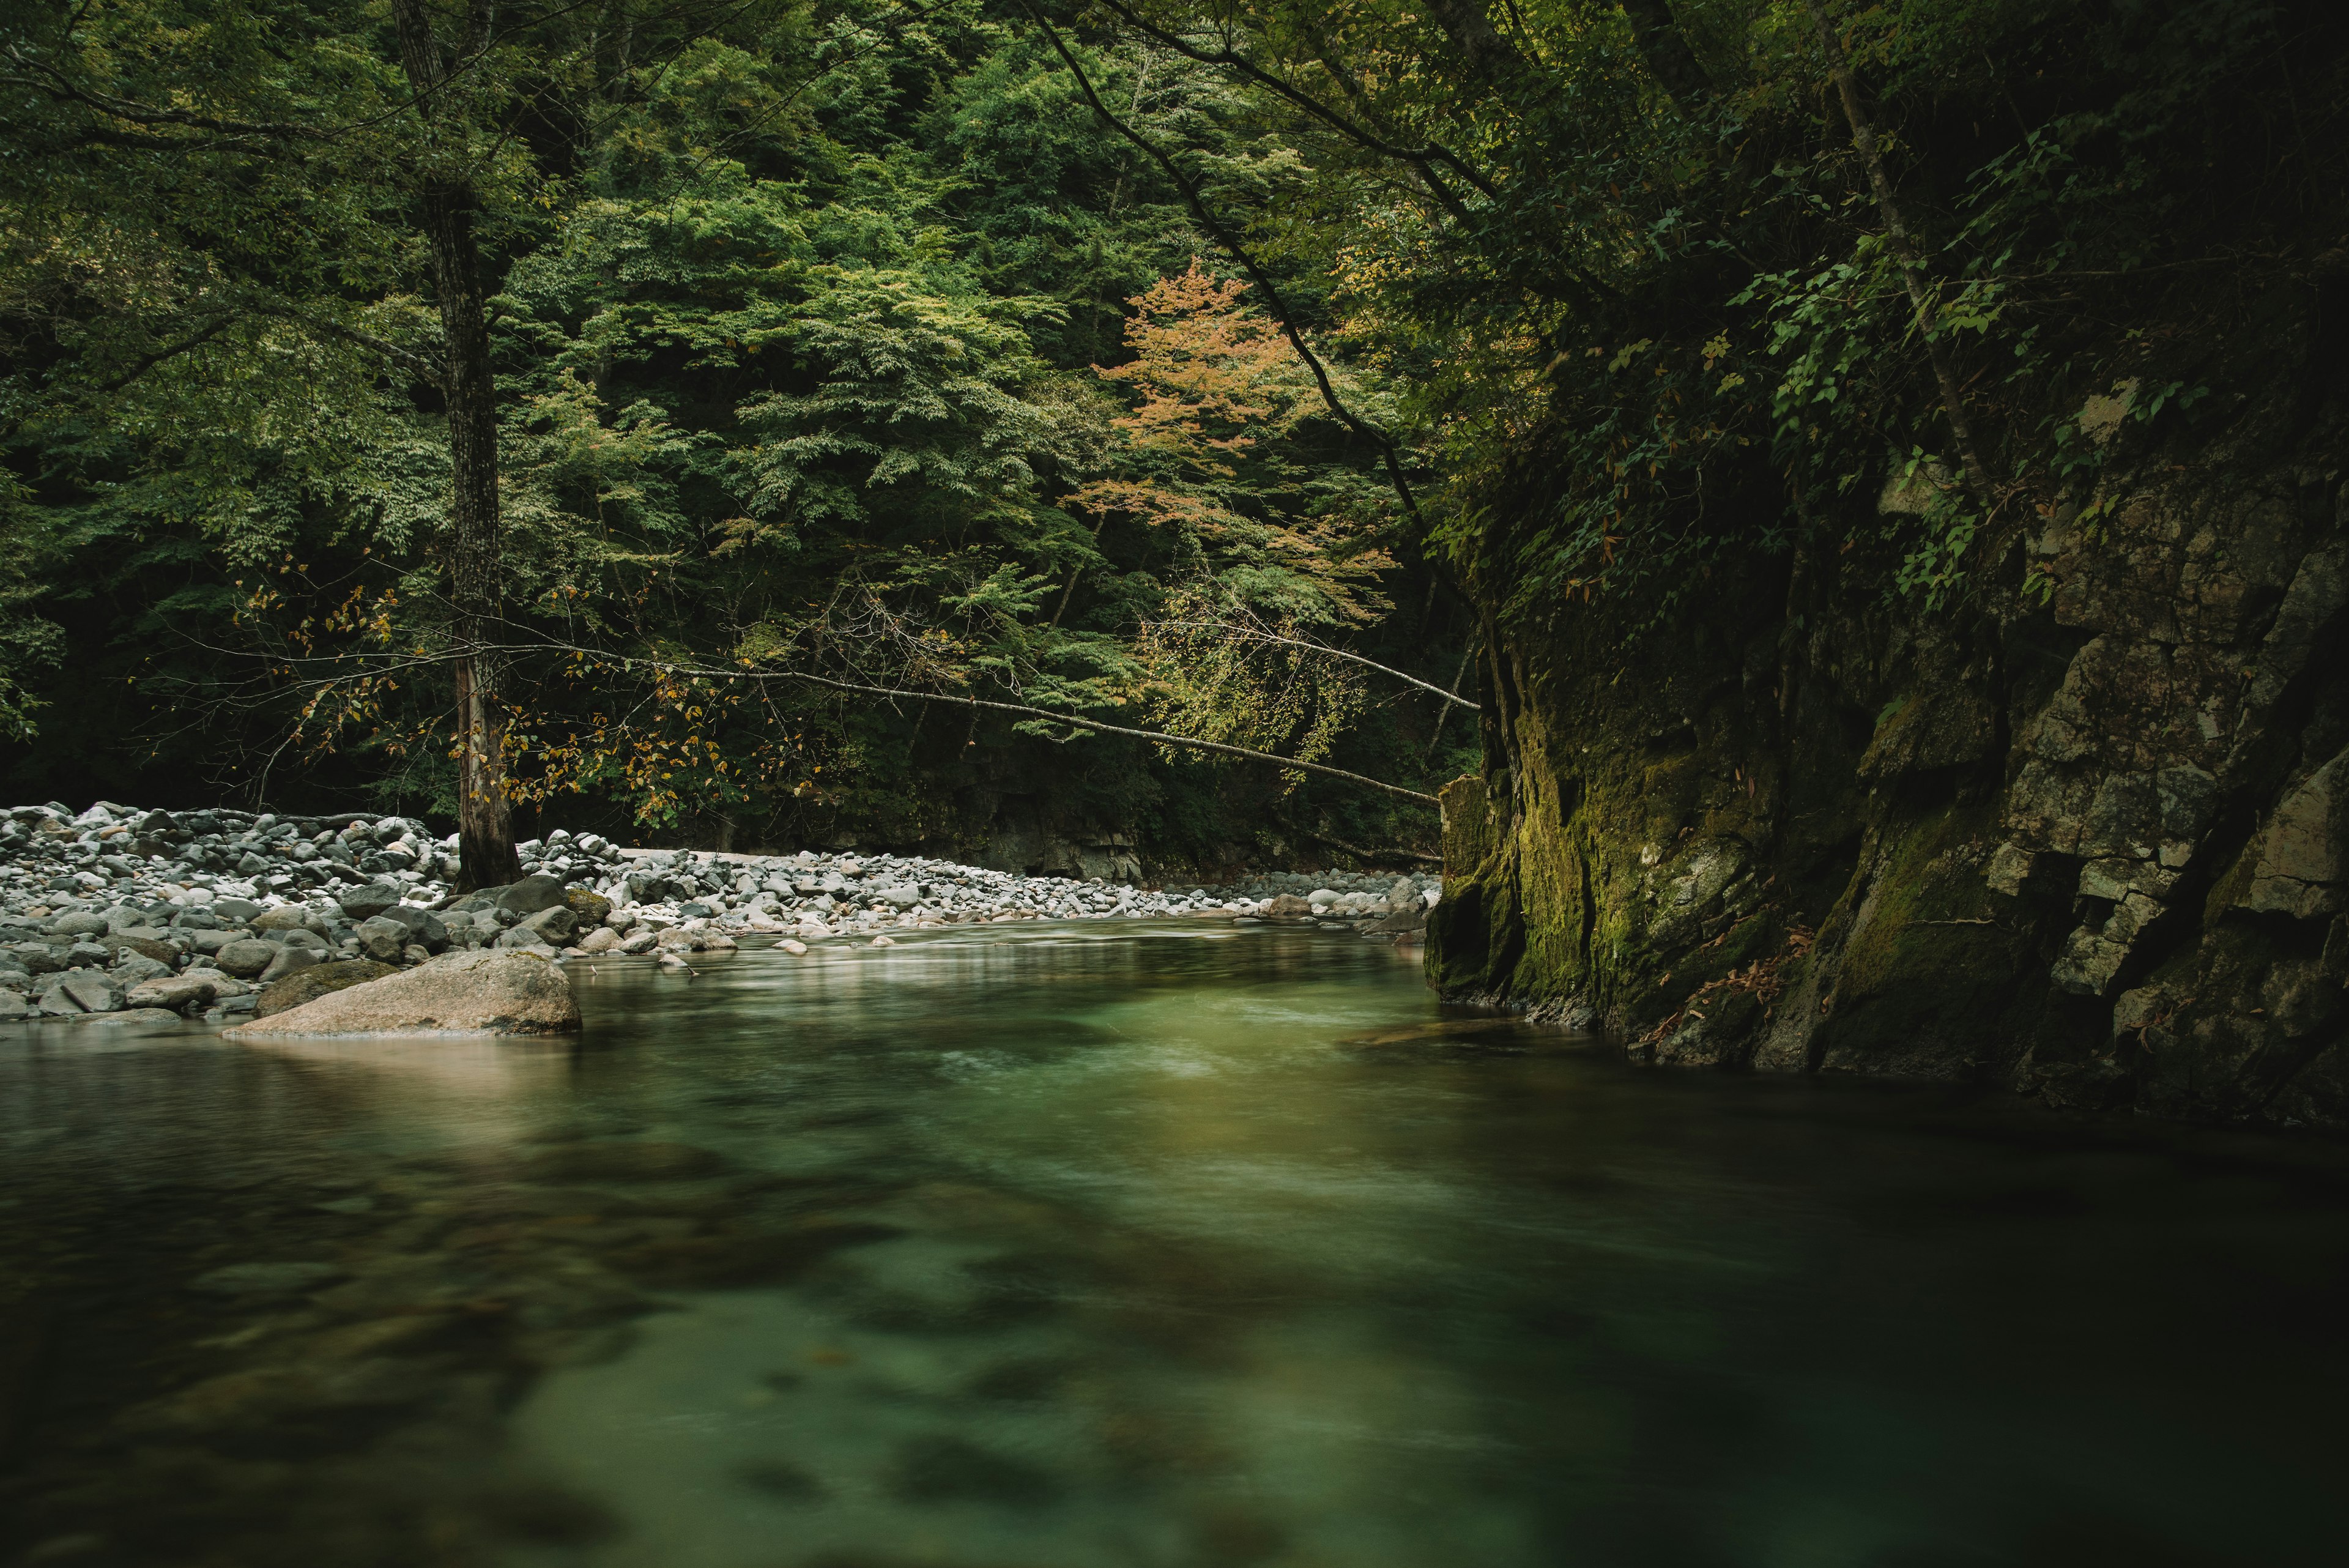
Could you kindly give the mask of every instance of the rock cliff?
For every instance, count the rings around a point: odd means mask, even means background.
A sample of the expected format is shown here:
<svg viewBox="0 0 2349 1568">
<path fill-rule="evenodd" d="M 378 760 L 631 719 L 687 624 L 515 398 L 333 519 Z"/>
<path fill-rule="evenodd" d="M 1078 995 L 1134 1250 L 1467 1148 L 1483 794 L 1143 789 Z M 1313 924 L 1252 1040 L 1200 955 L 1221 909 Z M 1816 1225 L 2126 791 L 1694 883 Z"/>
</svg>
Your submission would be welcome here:
<svg viewBox="0 0 2349 1568">
<path fill-rule="evenodd" d="M 2343 981 L 2349 976 L 2349 503 L 2340 481 L 2348 428 L 2322 294 L 2278 300 L 2269 330 L 2202 372 L 2217 386 L 2202 416 L 2154 441 L 2126 385 L 2081 412 L 2106 461 L 2092 504 L 2030 515 L 1987 538 L 1975 591 L 1962 607 L 1933 613 L 1886 588 L 1891 572 L 1848 526 L 1835 545 L 1751 556 L 1658 619 L 1652 607 L 1563 607 L 1547 626 L 1488 635 L 1485 771 L 1445 790 L 1445 898 L 1430 924 L 1429 974 L 1444 994 L 1524 1005 L 1619 1033 L 1638 1061 L 1718 1068 L 2001 1080 L 2063 1105 L 2337 1127 L 2349 1123 Z M 1876 502 L 1887 513 L 1909 504 L 1897 477 Z"/>
</svg>

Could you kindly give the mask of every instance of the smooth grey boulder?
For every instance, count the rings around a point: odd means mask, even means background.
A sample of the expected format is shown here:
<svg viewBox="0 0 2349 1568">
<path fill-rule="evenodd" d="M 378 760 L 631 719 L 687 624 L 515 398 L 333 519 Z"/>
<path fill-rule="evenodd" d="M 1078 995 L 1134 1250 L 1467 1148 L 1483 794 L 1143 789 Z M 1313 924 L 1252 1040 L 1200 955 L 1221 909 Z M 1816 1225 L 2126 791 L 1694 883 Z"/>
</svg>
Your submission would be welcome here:
<svg viewBox="0 0 2349 1568">
<path fill-rule="evenodd" d="M 264 983 L 272 982 L 295 971 L 316 965 L 321 961 L 319 953 L 305 947 L 289 943 L 280 948 L 277 955 L 259 977 Z"/>
<path fill-rule="evenodd" d="M 355 921 L 364 921 L 380 915 L 401 901 L 401 889 L 389 884 L 369 883 L 353 888 L 337 898 L 337 905 L 346 917 Z"/>
<path fill-rule="evenodd" d="M 162 1008 L 176 1012 L 213 1001 L 215 988 L 205 980 L 182 976 L 169 976 L 148 980 L 131 988 L 124 999 L 127 1005 L 134 1009 Z"/>
<path fill-rule="evenodd" d="M 223 1038 L 246 1041 L 277 1034 L 386 1035 L 429 1033 L 481 1035 L 569 1033 L 580 1029 L 580 1011 L 558 966 L 537 955 L 496 949 L 452 953 L 378 980 L 341 990 L 228 1032 Z"/>
<path fill-rule="evenodd" d="M 216 965 L 230 975 L 249 979 L 262 974 L 281 950 L 280 945 L 254 938 L 243 938 L 223 944 L 213 956 Z"/>
<path fill-rule="evenodd" d="M 497 907 L 516 916 L 526 916 L 565 904 L 565 887 L 560 878 L 543 874 L 526 877 L 503 890 L 497 899 Z"/>
<path fill-rule="evenodd" d="M 76 1003 L 76 1010 L 86 1012 L 108 1012 L 119 1010 L 124 1004 L 123 991 L 104 974 L 82 971 L 70 971 L 57 983 L 54 993 L 61 993 Z"/>
</svg>

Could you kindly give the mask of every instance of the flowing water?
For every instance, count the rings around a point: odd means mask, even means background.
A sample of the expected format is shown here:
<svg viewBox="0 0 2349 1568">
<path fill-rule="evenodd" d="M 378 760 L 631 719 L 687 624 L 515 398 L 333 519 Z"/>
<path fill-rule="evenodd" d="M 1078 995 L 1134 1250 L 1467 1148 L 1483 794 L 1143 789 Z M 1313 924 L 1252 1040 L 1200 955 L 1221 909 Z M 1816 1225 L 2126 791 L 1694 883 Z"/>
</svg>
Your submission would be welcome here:
<svg viewBox="0 0 2349 1568">
<path fill-rule="evenodd" d="M 1594 1044 L 1492 1020 L 1441 1020 L 1406 958 L 1340 931 L 1092 925 L 945 932 L 895 947 L 715 958 L 690 981 L 626 963 L 575 972 L 589 1025 L 584 1042 L 229 1047 L 201 1033 L 121 1038 L 57 1027 L 0 1041 L 0 1563 L 729 1568 L 1567 1568 L 2337 1563 L 2344 1549 L 2349 1151 L 2313 1142 L 2060 1119 L 1991 1093 L 1635 1073 Z"/>
</svg>

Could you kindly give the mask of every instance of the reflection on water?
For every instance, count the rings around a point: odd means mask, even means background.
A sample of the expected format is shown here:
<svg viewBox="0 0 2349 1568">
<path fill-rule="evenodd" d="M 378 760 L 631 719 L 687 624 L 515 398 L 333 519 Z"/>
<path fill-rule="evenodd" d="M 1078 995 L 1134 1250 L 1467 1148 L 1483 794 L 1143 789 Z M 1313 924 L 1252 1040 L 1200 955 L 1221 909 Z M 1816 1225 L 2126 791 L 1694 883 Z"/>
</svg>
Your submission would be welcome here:
<svg viewBox="0 0 2349 1568">
<path fill-rule="evenodd" d="M 1992 1095 L 1637 1074 L 1566 1037 L 1492 1020 L 1442 1020 L 1393 950 L 1330 931 L 1087 925 L 715 959 L 691 981 L 620 962 L 577 973 L 590 1029 L 581 1044 L 221 1046 L 204 1035 L 18 1037 L 0 1056 L 0 1563 L 882 1568 L 1342 1568 L 2323 1563 L 2337 1559 L 2349 1158 L 2336 1147 L 2054 1119 Z"/>
</svg>

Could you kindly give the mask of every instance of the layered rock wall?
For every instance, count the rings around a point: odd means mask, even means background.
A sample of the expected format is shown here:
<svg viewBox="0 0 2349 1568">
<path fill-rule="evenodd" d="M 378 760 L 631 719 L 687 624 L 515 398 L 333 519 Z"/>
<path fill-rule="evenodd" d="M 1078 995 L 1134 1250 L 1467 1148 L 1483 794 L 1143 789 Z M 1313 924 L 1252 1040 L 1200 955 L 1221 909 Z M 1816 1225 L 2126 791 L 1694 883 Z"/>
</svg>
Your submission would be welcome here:
<svg viewBox="0 0 2349 1568">
<path fill-rule="evenodd" d="M 1963 608 L 1933 614 L 1886 589 L 1887 563 L 1851 546 L 1764 557 L 1697 587 L 1658 629 L 1634 607 L 1563 608 L 1550 626 L 1488 639 L 1485 772 L 1445 791 L 1445 897 L 1430 925 L 1430 977 L 1447 995 L 1526 1005 L 1618 1032 L 1642 1062 L 1787 1072 L 1899 1074 L 2004 1081 L 2064 1104 L 2337 1126 L 2349 1122 L 2343 982 L 2349 972 L 2349 505 L 2341 483 L 2346 421 L 2316 331 L 2213 401 L 2232 407 L 2135 446 L 2126 396 L 2101 431 L 2110 459 L 2092 505 L 2036 517 L 1991 542 L 1977 592 Z"/>
</svg>

